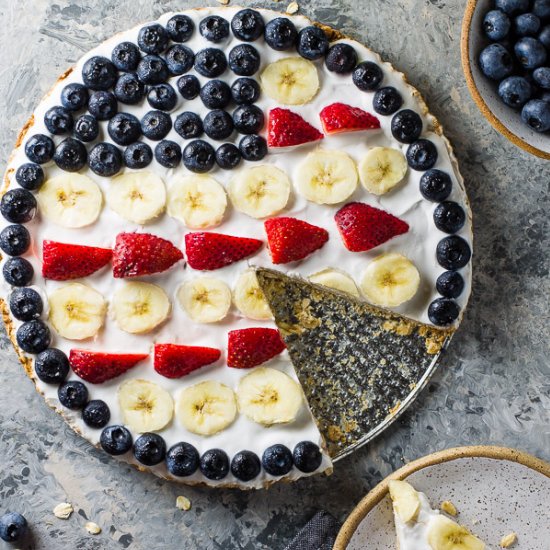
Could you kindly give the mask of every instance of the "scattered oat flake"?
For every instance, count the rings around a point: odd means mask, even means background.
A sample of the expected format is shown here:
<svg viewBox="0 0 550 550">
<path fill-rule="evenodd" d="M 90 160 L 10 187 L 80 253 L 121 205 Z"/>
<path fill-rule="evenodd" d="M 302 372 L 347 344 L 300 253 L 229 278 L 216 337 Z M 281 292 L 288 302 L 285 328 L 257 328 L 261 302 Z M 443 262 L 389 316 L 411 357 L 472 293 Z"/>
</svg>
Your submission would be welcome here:
<svg viewBox="0 0 550 550">
<path fill-rule="evenodd" d="M 453 503 L 450 501 L 446 500 L 442 502 L 440 506 L 441 510 L 452 516 L 456 516 L 458 513 L 457 509 Z"/>
<path fill-rule="evenodd" d="M 54 515 L 58 518 L 66 520 L 70 517 L 74 510 L 71 504 L 66 502 L 62 502 L 55 506 L 53 510 Z"/>
<path fill-rule="evenodd" d="M 186 497 L 181 495 L 177 497 L 176 502 L 176 507 L 181 510 L 187 511 L 190 510 L 191 506 L 191 501 Z"/>
<path fill-rule="evenodd" d="M 224 5 L 228 5 L 230 0 L 217 0 L 219 4 Z"/>
<path fill-rule="evenodd" d="M 286 13 L 291 15 L 297 13 L 299 10 L 299 6 L 297 2 L 293 1 L 287 6 Z"/>
<path fill-rule="evenodd" d="M 101 533 L 101 527 L 95 523 L 93 522 L 88 522 L 85 524 L 85 528 L 88 533 L 94 535 Z"/>
<path fill-rule="evenodd" d="M 508 548 L 512 546 L 517 540 L 517 536 L 515 532 L 512 532 L 502 537 L 501 541 L 500 542 L 500 547 L 503 548 Z"/>
</svg>

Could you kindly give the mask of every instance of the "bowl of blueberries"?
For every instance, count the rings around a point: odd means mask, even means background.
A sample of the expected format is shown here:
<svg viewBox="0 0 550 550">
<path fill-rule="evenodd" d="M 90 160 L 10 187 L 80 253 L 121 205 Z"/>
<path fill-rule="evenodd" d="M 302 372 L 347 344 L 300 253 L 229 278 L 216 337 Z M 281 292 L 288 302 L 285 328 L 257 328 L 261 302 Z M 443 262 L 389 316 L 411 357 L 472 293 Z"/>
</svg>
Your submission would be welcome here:
<svg viewBox="0 0 550 550">
<path fill-rule="evenodd" d="M 463 23 L 461 49 L 463 66 L 468 86 L 473 98 L 483 114 L 496 129 L 521 148 L 541 158 L 550 159 L 550 0 L 468 0 L 466 12 Z"/>
</svg>

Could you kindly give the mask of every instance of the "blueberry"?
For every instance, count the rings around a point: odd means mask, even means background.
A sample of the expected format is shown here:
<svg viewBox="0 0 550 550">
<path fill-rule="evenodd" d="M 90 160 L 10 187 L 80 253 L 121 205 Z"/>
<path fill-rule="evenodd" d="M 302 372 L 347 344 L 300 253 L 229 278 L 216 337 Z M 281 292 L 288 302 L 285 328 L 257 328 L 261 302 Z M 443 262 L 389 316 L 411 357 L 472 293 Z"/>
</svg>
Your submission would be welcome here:
<svg viewBox="0 0 550 550">
<path fill-rule="evenodd" d="M 118 113 L 108 122 L 108 134 L 115 143 L 119 145 L 128 145 L 138 140 L 141 134 L 141 130 L 140 121 L 134 115 L 127 113 Z"/>
<path fill-rule="evenodd" d="M 383 79 L 383 73 L 380 66 L 373 62 L 365 61 L 358 64 L 353 71 L 352 78 L 354 84 L 362 91 L 373 91 L 378 88 Z"/>
<path fill-rule="evenodd" d="M 20 186 L 28 190 L 38 190 L 44 181 L 44 172 L 40 165 L 33 163 L 25 163 L 18 168 L 15 175 L 15 179 Z"/>
<path fill-rule="evenodd" d="M 460 273 L 456 271 L 445 271 L 436 279 L 436 289 L 441 295 L 447 298 L 457 298 L 463 291 L 465 284 L 464 280 Z"/>
<path fill-rule="evenodd" d="M 136 70 L 141 57 L 139 49 L 134 43 L 126 41 L 118 44 L 113 50 L 111 54 L 111 59 L 116 68 L 121 71 L 127 72 Z"/>
<path fill-rule="evenodd" d="M 58 398 L 63 406 L 72 410 L 78 410 L 83 408 L 88 401 L 88 389 L 81 381 L 67 381 L 59 386 L 58 391 Z"/>
<path fill-rule="evenodd" d="M 203 133 L 203 126 L 202 121 L 199 115 L 193 112 L 182 112 L 176 119 L 174 123 L 174 129 L 183 139 L 190 139 L 198 137 Z"/>
<path fill-rule="evenodd" d="M 186 15 L 178 14 L 170 18 L 166 25 L 166 29 L 172 41 L 179 43 L 187 41 L 193 33 L 195 26 L 191 18 Z"/>
<path fill-rule="evenodd" d="M 540 28 L 540 19 L 535 15 L 531 13 L 525 13 L 517 16 L 514 20 L 514 28 L 516 36 L 535 36 L 538 32 Z"/>
<path fill-rule="evenodd" d="M 25 322 L 16 330 L 16 342 L 23 351 L 34 354 L 40 353 L 50 346 L 51 338 L 51 334 L 47 325 L 42 321 L 38 319 L 33 319 L 33 320 Z"/>
<path fill-rule="evenodd" d="M 25 223 L 30 221 L 36 213 L 37 203 L 35 198 L 28 190 L 18 188 L 7 191 L 2 197 L 0 201 L 0 211 L 5 219 L 13 223 Z"/>
<path fill-rule="evenodd" d="M 278 17 L 271 20 L 265 25 L 264 36 L 266 43 L 273 49 L 279 51 L 287 50 L 294 47 L 296 43 L 298 34 L 295 26 L 288 18 L 282 17 Z"/>
<path fill-rule="evenodd" d="M 455 270 L 464 267 L 469 261 L 471 257 L 471 251 L 467 242 L 461 237 L 455 235 L 446 237 L 439 242 L 437 246 L 436 253 L 437 260 L 440 265 L 446 269 L 451 270 Z"/>
<path fill-rule="evenodd" d="M 53 159 L 56 165 L 63 170 L 69 172 L 76 172 L 83 168 L 86 164 L 87 158 L 87 152 L 86 148 L 82 142 L 73 138 L 67 138 L 57 145 Z"/>
<path fill-rule="evenodd" d="M 260 86 L 254 79 L 248 78 L 237 78 L 231 86 L 231 94 L 234 101 L 238 104 L 251 104 L 257 101 L 260 95 Z"/>
<path fill-rule="evenodd" d="M 152 108 L 167 111 L 173 110 L 177 102 L 177 96 L 175 90 L 171 85 L 163 83 L 150 88 L 147 97 L 147 101 Z"/>
<path fill-rule="evenodd" d="M 216 151 L 215 156 L 216 162 L 220 168 L 227 169 L 231 169 L 236 167 L 240 162 L 242 157 L 240 152 L 238 148 L 233 144 L 229 143 L 225 143 L 220 146 Z"/>
<path fill-rule="evenodd" d="M 82 419 L 86 425 L 92 428 L 102 428 L 106 426 L 111 416 L 109 406 L 102 400 L 90 400 L 85 406 L 82 411 Z"/>
<path fill-rule="evenodd" d="M 193 75 L 184 75 L 178 79 L 177 84 L 178 90 L 184 99 L 191 100 L 195 98 L 199 95 L 200 89 L 200 83 L 197 77 Z"/>
<path fill-rule="evenodd" d="M 532 93 L 532 89 L 530 83 L 525 78 L 517 76 L 511 76 L 501 81 L 498 88 L 498 93 L 503 102 L 509 106 L 518 109 L 522 107 L 530 98 Z"/>
<path fill-rule="evenodd" d="M 534 0 L 533 5 L 532 12 L 537 16 L 542 19 L 546 19 L 550 18 L 550 0 Z"/>
<path fill-rule="evenodd" d="M 145 53 L 157 55 L 163 52 L 168 45 L 169 39 L 168 33 L 161 24 L 153 23 L 155 24 L 148 25 L 140 29 L 137 41 L 139 46 Z"/>
<path fill-rule="evenodd" d="M 442 231 L 450 234 L 458 232 L 464 225 L 466 217 L 463 208 L 458 203 L 450 201 L 444 201 L 435 208 L 433 215 L 434 222 L 437 228 Z"/>
<path fill-rule="evenodd" d="M 28 260 L 20 257 L 13 257 L 6 261 L 3 267 L 3 276 L 7 283 L 13 286 L 20 287 L 28 286 L 32 280 L 34 273 L 34 269 Z"/>
<path fill-rule="evenodd" d="M 215 152 L 212 146 L 207 142 L 203 140 L 193 140 L 183 149 L 183 163 L 186 168 L 193 172 L 200 173 L 208 172 L 213 167 L 215 160 Z"/>
<path fill-rule="evenodd" d="M 39 318 L 43 310 L 43 303 L 39 293 L 31 288 L 15 288 L 9 297 L 9 303 L 12 314 L 16 319 L 23 321 L 29 321 L 33 319 Z"/>
<path fill-rule="evenodd" d="M 180 75 L 187 72 L 193 67 L 194 57 L 193 51 L 189 48 L 181 44 L 172 45 L 166 53 L 165 58 L 168 70 L 171 75 Z"/>
<path fill-rule="evenodd" d="M 154 55 L 146 55 L 139 63 L 137 69 L 137 75 L 140 81 L 146 84 L 159 84 L 166 81 L 169 76 L 169 71 L 166 62 L 161 57 Z"/>
<path fill-rule="evenodd" d="M 236 13 L 231 22 L 231 28 L 235 37 L 243 41 L 249 42 L 257 40 L 264 33 L 264 22 L 260 13 L 252 9 L 243 9 Z"/>
<path fill-rule="evenodd" d="M 30 245 L 31 239 L 28 230 L 22 225 L 7 225 L 0 233 L 0 249 L 10 256 L 18 256 L 26 252 Z"/>
<path fill-rule="evenodd" d="M 153 153 L 151 147 L 147 144 L 143 142 L 136 142 L 128 146 L 125 150 L 123 155 L 125 164 L 128 168 L 135 169 L 142 169 L 150 165 L 153 159 Z"/>
<path fill-rule="evenodd" d="M 193 474 L 198 470 L 200 459 L 197 449 L 191 444 L 183 442 L 179 442 L 172 446 L 167 452 L 165 461 L 168 472 L 175 476 L 185 477 Z"/>
<path fill-rule="evenodd" d="M 199 22 L 199 32 L 208 41 L 216 43 L 223 41 L 229 36 L 229 22 L 222 17 L 216 15 L 212 15 L 206 17 Z"/>
<path fill-rule="evenodd" d="M 264 158 L 267 154 L 267 143 L 263 137 L 256 135 L 246 135 L 239 141 L 239 149 L 243 158 L 249 161 L 258 161 Z"/>
<path fill-rule="evenodd" d="M 88 160 L 90 169 L 96 174 L 100 176 L 107 177 L 113 176 L 119 172 L 122 166 L 122 156 L 119 149 L 113 144 L 103 142 L 98 144 L 93 147 L 89 154 Z"/>
<path fill-rule="evenodd" d="M 58 135 L 70 132 L 72 130 L 74 122 L 71 112 L 66 108 L 59 106 L 54 106 L 47 110 L 44 116 L 44 123 L 47 129 L 51 134 Z"/>
<path fill-rule="evenodd" d="M 302 441 L 295 446 L 293 453 L 293 460 L 296 467 L 301 471 L 307 473 L 311 473 L 318 469 L 322 461 L 322 454 L 318 446 L 314 443 L 310 441 Z"/>
<path fill-rule="evenodd" d="M 524 123 L 537 132 L 547 132 L 550 128 L 550 103 L 542 100 L 535 99 L 527 102 L 522 109 L 521 116 Z"/>
<path fill-rule="evenodd" d="M 330 47 L 325 58 L 325 63 L 328 70 L 340 74 L 350 73 L 355 67 L 357 63 L 357 55 L 353 47 L 348 44 L 343 43 L 339 43 Z"/>
<path fill-rule="evenodd" d="M 217 109 L 209 112 L 204 118 L 203 125 L 205 133 L 211 138 L 215 140 L 222 140 L 228 138 L 233 131 L 234 127 L 232 118 L 226 111 Z"/>
<path fill-rule="evenodd" d="M 401 108 L 403 101 L 401 94 L 393 87 L 387 86 L 377 90 L 373 98 L 373 108 L 376 113 L 383 115 L 390 115 L 395 113 Z"/>
<path fill-rule="evenodd" d="M 88 111 L 98 120 L 107 120 L 111 118 L 116 114 L 118 109 L 117 100 L 113 93 L 105 91 L 97 91 L 91 94 L 88 104 Z"/>
<path fill-rule="evenodd" d="M 87 105 L 89 95 L 88 90 L 83 84 L 77 83 L 70 83 L 62 89 L 60 98 L 62 106 L 70 111 L 77 111 L 83 108 Z"/>
<path fill-rule="evenodd" d="M 442 201 L 449 197 L 452 190 L 452 182 L 450 177 L 447 173 L 437 169 L 430 169 L 424 173 L 421 177 L 419 186 L 422 196 L 428 200 L 436 202 Z"/>
<path fill-rule="evenodd" d="M 205 477 L 211 480 L 221 480 L 228 474 L 230 466 L 229 463 L 229 459 L 226 453 L 220 449 L 210 449 L 205 452 L 200 459 L 200 463 L 199 464 L 200 470 Z"/>
<path fill-rule="evenodd" d="M 529 7 L 529 0 L 496 0 L 495 3 L 496 8 L 497 8 L 508 14 L 518 13 L 527 11 Z"/>
<path fill-rule="evenodd" d="M 141 120 L 141 129 L 144 136 L 152 140 L 157 141 L 165 138 L 172 128 L 172 121 L 169 115 L 161 111 L 156 110 L 154 111 L 150 111 L 144 115 L 144 116 Z"/>
<path fill-rule="evenodd" d="M 309 26 L 304 28 L 298 33 L 297 42 L 297 50 L 300 56 L 309 60 L 314 60 L 322 58 L 325 55 L 329 48 L 329 42 L 324 31 L 320 28 L 315 26 Z"/>
<path fill-rule="evenodd" d="M 134 456 L 139 462 L 147 466 L 153 466 L 163 461 L 166 453 L 166 444 L 163 438 L 159 435 L 155 433 L 146 432 L 136 439 L 134 446 Z"/>
<path fill-rule="evenodd" d="M 513 70 L 513 61 L 511 56 L 507 49 L 502 44 L 494 43 L 484 48 L 480 54 L 479 61 L 480 68 L 484 75 L 494 80 L 500 80 L 510 75 Z"/>
<path fill-rule="evenodd" d="M 536 84 L 540 87 L 544 89 L 550 89 L 550 67 L 539 67 L 533 71 L 533 78 Z"/>
<path fill-rule="evenodd" d="M 537 39 L 530 37 L 523 37 L 514 45 L 514 51 L 517 58 L 521 65 L 526 69 L 534 69 L 541 66 L 546 62 L 547 54 L 545 47 Z"/>
<path fill-rule="evenodd" d="M 169 140 L 161 140 L 155 147 L 154 154 L 155 158 L 160 165 L 167 168 L 176 168 L 181 161 L 182 157 L 181 147 L 173 141 Z"/>
<path fill-rule="evenodd" d="M 391 122 L 391 131 L 394 138 L 403 143 L 412 143 L 418 139 L 422 131 L 422 119 L 417 113 L 409 109 L 404 109 L 395 114 Z"/>
<path fill-rule="evenodd" d="M 48 348 L 36 356 L 34 366 L 35 372 L 38 378 L 42 381 L 49 384 L 58 384 L 63 383 L 70 371 L 70 366 L 68 358 L 61 350 L 53 348 Z"/>
<path fill-rule="evenodd" d="M 210 109 L 221 109 L 227 106 L 231 100 L 231 90 L 228 85 L 228 84 L 221 80 L 215 79 L 207 82 L 200 91 L 200 98 L 205 106 Z"/>
<path fill-rule="evenodd" d="M 428 170 L 434 166 L 438 157 L 437 147 L 430 141 L 425 139 L 420 139 L 408 146 L 406 155 L 407 161 L 410 167 L 415 170 L 420 171 Z"/>
<path fill-rule="evenodd" d="M 508 34 L 511 27 L 511 23 L 509 18 L 505 13 L 500 10 L 492 10 L 487 12 L 483 20 L 483 29 L 487 37 L 492 40 L 496 41 L 504 39 Z"/>
<path fill-rule="evenodd" d="M 538 39 L 547 49 L 548 50 L 550 50 L 550 25 L 546 25 L 541 31 L 539 34 Z"/>
<path fill-rule="evenodd" d="M 74 129 L 74 135 L 80 140 L 84 142 L 90 142 L 95 140 L 99 135 L 99 125 L 97 119 L 91 115 L 87 114 L 83 114 L 78 118 L 76 119 Z"/>
<path fill-rule="evenodd" d="M 89 88 L 93 90 L 109 90 L 115 83 L 118 75 L 115 65 L 107 58 L 100 56 L 93 56 L 84 63 L 82 70 L 83 83 Z"/>
<path fill-rule="evenodd" d="M 441 326 L 445 326 L 454 322 L 459 317 L 460 310 L 457 304 L 454 300 L 446 298 L 438 298 L 431 302 L 428 308 L 428 317 L 433 324 Z"/>
<path fill-rule="evenodd" d="M 257 72 L 260 66 L 260 55 L 256 48 L 249 44 L 240 44 L 231 49 L 228 57 L 230 69 L 236 74 L 240 76 L 250 76 Z"/>
<path fill-rule="evenodd" d="M 28 527 L 26 519 L 21 514 L 14 512 L 8 512 L 0 517 L 0 538 L 7 542 L 14 542 L 20 540 L 25 534 Z"/>
<path fill-rule="evenodd" d="M 145 86 L 135 73 L 126 73 L 121 75 L 116 84 L 114 90 L 115 96 L 121 103 L 133 105 L 139 103 L 145 95 Z"/>
<path fill-rule="evenodd" d="M 227 60 L 223 51 L 215 48 L 208 48 L 201 50 L 195 55 L 194 68 L 201 75 L 210 78 L 215 78 L 221 75 L 227 68 Z"/>
<path fill-rule="evenodd" d="M 131 433 L 125 426 L 119 425 L 113 425 L 105 428 L 103 430 L 100 437 L 100 444 L 104 451 L 111 455 L 115 456 L 124 454 L 132 448 L 133 440 Z"/>
<path fill-rule="evenodd" d="M 55 151 L 55 146 L 53 140 L 49 137 L 43 134 L 35 134 L 29 138 L 25 145 L 25 155 L 33 162 L 39 164 L 45 164 L 51 160 Z"/>
<path fill-rule="evenodd" d="M 276 444 L 269 447 L 264 451 L 262 458 L 262 463 L 263 467 L 267 473 L 273 476 L 281 476 L 289 473 L 293 466 L 293 459 L 291 451 L 285 446 L 281 444 Z"/>
<path fill-rule="evenodd" d="M 230 467 L 233 475 L 238 479 L 242 481 L 249 481 L 257 477 L 261 470 L 261 463 L 259 457 L 254 452 L 243 450 L 238 453 L 232 458 Z"/>
<path fill-rule="evenodd" d="M 258 107 L 254 105 L 241 105 L 232 113 L 235 129 L 242 134 L 254 134 L 259 132 L 264 126 L 264 115 L 262 110 Z"/>
</svg>

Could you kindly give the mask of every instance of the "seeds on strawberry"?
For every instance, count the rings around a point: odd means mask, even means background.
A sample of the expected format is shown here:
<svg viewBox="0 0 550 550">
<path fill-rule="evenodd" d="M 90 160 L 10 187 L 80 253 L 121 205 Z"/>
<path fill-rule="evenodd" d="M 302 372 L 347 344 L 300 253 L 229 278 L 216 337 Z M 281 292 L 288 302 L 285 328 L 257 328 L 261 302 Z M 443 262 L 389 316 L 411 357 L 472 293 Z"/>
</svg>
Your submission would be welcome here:
<svg viewBox="0 0 550 550">
<path fill-rule="evenodd" d="M 199 368 L 210 364 L 218 360 L 221 354 L 220 350 L 214 348 L 171 344 L 156 344 L 154 348 L 154 368 L 156 372 L 168 378 L 179 378 L 190 373 Z"/>
<path fill-rule="evenodd" d="M 269 147 L 285 147 L 298 145 L 323 139 L 323 134 L 297 114 L 288 109 L 278 108 L 270 110 L 268 118 L 268 137 L 267 139 Z"/>
<path fill-rule="evenodd" d="M 251 368 L 265 362 L 279 354 L 285 349 L 285 345 L 281 338 L 277 329 L 265 328 L 249 328 L 230 331 L 228 335 L 228 350 L 227 363 L 229 367 L 238 368 Z"/>
<path fill-rule="evenodd" d="M 71 349 L 69 356 L 69 360 L 72 370 L 81 378 L 90 383 L 98 384 L 116 377 L 122 374 L 133 367 L 138 363 L 148 357 L 148 354 L 105 353 L 79 349 Z"/>
<path fill-rule="evenodd" d="M 323 108 L 320 113 L 320 117 L 324 130 L 326 134 L 332 134 L 346 132 L 376 129 L 380 129 L 380 121 L 374 116 L 360 108 L 341 103 L 334 103 Z"/>
</svg>

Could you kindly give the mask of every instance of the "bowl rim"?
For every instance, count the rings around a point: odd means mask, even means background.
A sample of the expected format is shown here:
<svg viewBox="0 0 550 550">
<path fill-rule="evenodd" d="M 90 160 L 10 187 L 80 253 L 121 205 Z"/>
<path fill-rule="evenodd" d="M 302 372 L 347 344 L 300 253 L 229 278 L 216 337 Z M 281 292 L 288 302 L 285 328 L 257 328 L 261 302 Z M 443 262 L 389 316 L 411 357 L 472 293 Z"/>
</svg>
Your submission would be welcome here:
<svg viewBox="0 0 550 550">
<path fill-rule="evenodd" d="M 469 56 L 469 44 L 471 29 L 471 24 L 478 0 L 468 0 L 462 24 L 461 37 L 461 58 L 463 70 L 468 88 L 473 99 L 479 109 L 492 126 L 514 144 L 524 150 L 540 158 L 550 160 L 550 153 L 540 149 L 528 143 L 510 130 L 495 116 L 481 95 L 473 77 L 472 69 Z"/>
<path fill-rule="evenodd" d="M 388 486 L 389 480 L 402 480 L 414 473 L 425 468 L 463 458 L 487 458 L 499 460 L 504 460 L 517 463 L 527 467 L 550 478 L 550 463 L 520 450 L 506 447 L 480 445 L 451 448 L 433 453 L 415 460 L 403 466 L 388 476 L 372 489 L 357 505 L 341 527 L 332 550 L 345 550 L 358 527 L 361 522 L 374 507 L 379 504 L 389 491 Z"/>
</svg>

